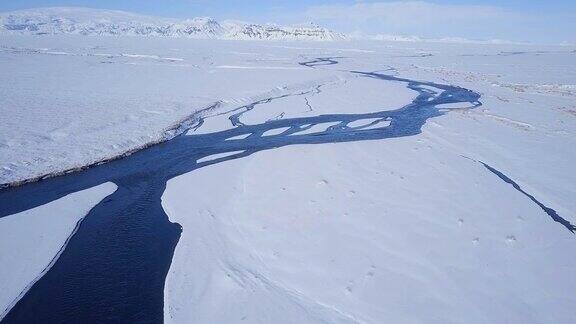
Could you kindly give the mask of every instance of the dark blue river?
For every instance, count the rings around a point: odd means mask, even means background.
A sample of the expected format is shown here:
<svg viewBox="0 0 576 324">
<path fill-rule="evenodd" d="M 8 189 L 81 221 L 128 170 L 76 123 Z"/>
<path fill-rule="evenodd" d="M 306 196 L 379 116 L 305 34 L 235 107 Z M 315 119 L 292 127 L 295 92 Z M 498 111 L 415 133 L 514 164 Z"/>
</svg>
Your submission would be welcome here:
<svg viewBox="0 0 576 324">
<path fill-rule="evenodd" d="M 416 81 L 383 74 L 349 71 L 363 77 L 377 79 L 383 82 L 398 82 L 415 91 L 417 96 L 405 106 L 393 111 L 379 111 L 379 107 L 374 107 L 374 112 L 362 114 L 330 114 L 307 117 L 272 120 L 256 125 L 249 125 L 239 122 L 240 113 L 230 120 L 236 124 L 229 129 L 204 135 L 178 136 L 166 142 L 144 149 L 126 157 L 70 174 L 56 177 L 0 191 L 0 218 L 45 204 L 71 193 L 111 181 L 118 185 L 118 190 L 95 206 L 86 217 L 55 264 L 25 295 L 10 311 L 2 323 L 157 323 L 163 321 L 163 297 L 164 281 L 182 230 L 179 224 L 171 223 L 161 206 L 161 198 L 168 180 L 206 166 L 251 155 L 257 152 L 291 145 L 335 143 L 388 139 L 419 134 L 427 120 L 445 114 L 436 105 L 462 103 L 476 107 L 480 105 L 478 93 L 456 86 Z M 336 58 L 321 58 L 300 64 L 313 68 L 320 65 L 337 64 Z M 238 151 L 234 155 L 203 162 L 197 161 L 210 155 Z M 314 133 L 302 133 L 316 125 L 326 123 L 334 125 Z M 279 135 L 263 136 L 266 131 L 290 127 Z M 366 125 L 352 128 L 349 123 L 366 120 Z M 231 139 L 244 134 L 249 136 L 243 139 Z"/>
</svg>

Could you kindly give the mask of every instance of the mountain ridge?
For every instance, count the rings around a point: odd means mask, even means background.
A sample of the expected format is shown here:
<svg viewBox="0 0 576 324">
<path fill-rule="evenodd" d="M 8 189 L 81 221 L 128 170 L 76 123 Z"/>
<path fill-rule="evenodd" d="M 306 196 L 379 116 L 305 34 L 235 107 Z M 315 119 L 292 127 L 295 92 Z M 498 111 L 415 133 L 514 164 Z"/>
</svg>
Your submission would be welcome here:
<svg viewBox="0 0 576 324">
<path fill-rule="evenodd" d="M 69 34 L 118 36 L 122 35 L 139 36 L 181 37 L 204 39 L 271 40 L 301 40 L 324 41 L 343 40 L 348 38 L 344 35 L 313 24 L 302 26 L 284 26 L 273 24 L 261 24 L 232 21 L 225 21 L 221 23 L 211 17 L 198 17 L 187 19 L 179 19 L 148 16 L 123 11 L 74 7 L 51 7 L 45 8 L 29 9 L 0 13 L 0 33 L 17 34 L 48 35 Z"/>
</svg>

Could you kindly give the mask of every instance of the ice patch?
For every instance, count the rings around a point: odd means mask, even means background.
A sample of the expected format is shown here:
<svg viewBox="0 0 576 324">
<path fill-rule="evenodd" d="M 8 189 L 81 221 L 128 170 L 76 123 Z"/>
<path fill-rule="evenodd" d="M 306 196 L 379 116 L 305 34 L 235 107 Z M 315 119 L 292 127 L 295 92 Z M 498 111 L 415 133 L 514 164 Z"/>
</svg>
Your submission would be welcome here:
<svg viewBox="0 0 576 324">
<path fill-rule="evenodd" d="M 221 69 L 241 69 L 262 70 L 303 70 L 306 68 L 296 67 L 292 67 L 272 66 L 247 66 L 223 65 L 219 65 L 221 66 L 216 66 L 216 68 Z"/>
<path fill-rule="evenodd" d="M 241 154 L 245 152 L 246 151 L 241 150 L 239 151 L 234 151 L 209 155 L 210 156 L 203 157 L 197 160 L 198 164 L 202 163 L 209 162 L 225 158 Z"/>
<path fill-rule="evenodd" d="M 391 122 L 390 120 L 382 120 L 382 118 L 371 118 L 367 119 L 363 119 L 354 121 L 347 124 L 348 127 L 361 129 L 380 128 L 390 126 Z"/>
<path fill-rule="evenodd" d="M 292 128 L 290 127 L 280 127 L 282 128 L 278 128 L 267 130 L 269 131 L 264 132 L 262 136 L 271 136 L 278 135 Z"/>
<path fill-rule="evenodd" d="M 312 124 L 303 125 L 300 127 L 302 130 L 290 135 L 302 135 L 320 133 L 324 132 L 329 128 L 340 124 L 340 122 L 329 122 L 327 123 L 323 123 L 311 125 Z"/>
<path fill-rule="evenodd" d="M 243 134 L 227 138 L 226 140 L 240 140 L 245 139 L 251 135 L 253 134 L 249 133 L 247 134 Z"/>
</svg>

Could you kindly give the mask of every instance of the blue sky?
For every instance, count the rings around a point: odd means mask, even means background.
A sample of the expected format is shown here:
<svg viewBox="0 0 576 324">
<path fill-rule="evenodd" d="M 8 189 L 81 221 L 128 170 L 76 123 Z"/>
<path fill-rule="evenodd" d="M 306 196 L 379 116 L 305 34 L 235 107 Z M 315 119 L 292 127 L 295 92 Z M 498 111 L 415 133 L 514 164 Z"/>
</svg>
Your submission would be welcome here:
<svg viewBox="0 0 576 324">
<path fill-rule="evenodd" d="M 145 14 L 184 18 L 198 16 L 210 16 L 219 19 L 236 19 L 257 22 L 300 23 L 313 21 L 327 27 L 344 32 L 355 32 L 367 34 L 392 34 L 413 35 L 436 38 L 443 37 L 461 37 L 473 39 L 498 39 L 554 43 L 565 42 L 576 43 L 576 0 L 493 0 L 477 1 L 473 0 L 371 1 L 338 0 L 334 1 L 314 0 L 294 0 L 290 1 L 262 0 L 225 1 L 221 0 L 101 0 L 97 1 L 79 0 L 0 0 L 0 11 L 5 11 L 46 6 L 79 6 L 123 10 Z"/>
</svg>

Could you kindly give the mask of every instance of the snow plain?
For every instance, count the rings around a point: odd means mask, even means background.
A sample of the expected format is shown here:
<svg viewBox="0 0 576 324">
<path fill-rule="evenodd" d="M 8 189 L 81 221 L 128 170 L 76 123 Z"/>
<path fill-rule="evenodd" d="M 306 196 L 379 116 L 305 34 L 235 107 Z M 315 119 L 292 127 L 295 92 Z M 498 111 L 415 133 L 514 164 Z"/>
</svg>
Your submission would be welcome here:
<svg viewBox="0 0 576 324">
<path fill-rule="evenodd" d="M 576 286 L 575 236 L 550 218 L 540 207 L 482 166 L 479 160 L 498 168 L 572 223 L 576 222 L 576 179 L 571 171 L 574 158 L 574 93 L 566 92 L 575 82 L 574 53 L 568 49 L 538 50 L 529 48 L 517 54 L 507 56 L 505 47 L 421 44 L 416 49 L 401 43 L 372 47 L 373 53 L 364 51 L 339 60 L 341 64 L 323 67 L 327 70 L 387 70 L 414 79 L 456 84 L 481 92 L 483 106 L 476 109 L 446 105 L 447 115 L 429 121 L 419 136 L 370 142 L 285 147 L 210 166 L 169 181 L 162 203 L 171 220 L 184 226 L 165 287 L 165 321 L 280 323 L 306 322 L 415 323 L 567 323 L 575 321 L 573 292 Z M 387 92 L 391 85 L 379 83 L 383 92 L 371 92 L 368 80 L 354 80 L 367 90 L 346 91 L 346 87 L 312 96 L 310 104 L 325 102 L 321 111 L 355 112 L 377 111 L 396 97 Z M 297 97 L 289 104 L 278 101 L 251 110 L 241 118 L 251 124 L 263 122 L 279 111 L 304 110 L 306 106 L 296 104 Z M 227 119 L 221 116 L 212 121 L 211 130 L 230 127 Z"/>
<path fill-rule="evenodd" d="M 11 183 L 80 167 L 123 154 L 172 137 L 174 127 L 194 113 L 217 103 L 235 105 L 251 101 L 254 97 L 287 85 L 296 84 L 313 87 L 317 80 L 328 78 L 328 73 L 318 73 L 297 65 L 298 53 L 292 53 L 293 57 L 284 57 L 282 49 L 278 49 L 258 54 L 265 45 L 257 43 L 246 46 L 241 42 L 174 39 L 162 39 L 65 36 L 45 37 L 0 35 L 0 113 L 3 117 L 0 132 L 0 184 Z M 243 69 L 227 68 L 226 65 L 246 67 Z M 260 69 L 264 64 L 270 69 Z"/>
<path fill-rule="evenodd" d="M 576 174 L 572 172 L 576 143 L 576 68 L 574 47 L 559 46 L 377 42 L 290 43 L 115 37 L 43 36 L 1 35 L 0 44 L 0 106 L 0 183 L 12 183 L 81 166 L 115 157 L 186 131 L 189 136 L 231 128 L 229 117 L 250 103 L 274 96 L 280 99 L 260 103 L 240 117 L 242 123 L 255 124 L 278 118 L 392 110 L 411 102 L 416 93 L 398 84 L 362 77 L 348 71 L 379 71 L 413 79 L 458 85 L 481 93 L 482 108 L 446 106 L 447 114 L 428 121 L 420 135 L 386 140 L 332 144 L 289 146 L 202 168 L 169 181 L 162 203 L 171 221 L 180 223 L 183 229 L 166 282 L 164 294 L 165 322 L 245 322 L 488 323 L 575 323 L 576 260 L 574 235 L 552 220 L 537 205 L 478 163 L 483 161 L 515 180 L 522 188 L 574 224 L 576 220 Z M 319 57 L 338 57 L 338 64 L 310 68 L 297 64 Z M 198 129 L 177 126 L 186 119 L 186 126 L 195 125 L 201 117 L 205 121 Z"/>
<path fill-rule="evenodd" d="M 41 276 L 47 272 L 65 248 L 68 241 L 76 231 L 81 222 L 91 209 L 102 200 L 116 190 L 117 186 L 112 183 L 106 183 L 95 187 L 74 193 L 44 205 L 15 214 L 0 218 L 0 281 L 0 310 L 0 321 L 9 310 Z"/>
</svg>

